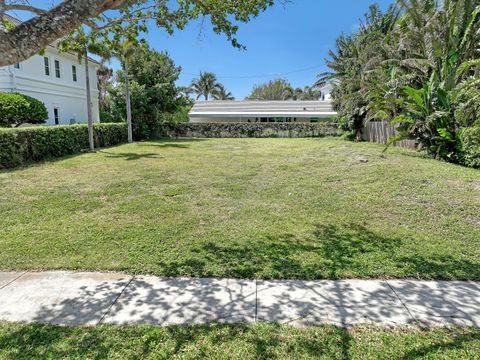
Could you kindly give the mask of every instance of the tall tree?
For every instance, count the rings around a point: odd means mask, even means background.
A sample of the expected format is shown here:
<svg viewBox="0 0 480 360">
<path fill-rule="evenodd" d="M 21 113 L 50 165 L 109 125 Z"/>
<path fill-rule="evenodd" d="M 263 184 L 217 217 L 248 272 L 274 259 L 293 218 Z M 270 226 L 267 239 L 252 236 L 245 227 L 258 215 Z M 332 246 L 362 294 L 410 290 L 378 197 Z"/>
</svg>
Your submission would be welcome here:
<svg viewBox="0 0 480 360">
<path fill-rule="evenodd" d="M 214 99 L 217 100 L 235 100 L 235 99 L 231 92 L 226 89 L 223 84 L 219 84 L 216 90 L 214 90 L 212 94 Z"/>
<path fill-rule="evenodd" d="M 317 86 L 329 80 L 336 80 L 332 93 L 333 103 L 345 128 L 358 134 L 366 122 L 373 120 L 389 121 L 396 124 L 400 133 L 390 141 L 407 138 L 415 139 L 428 154 L 434 157 L 456 162 L 460 160 L 458 135 L 462 126 L 472 126 L 480 111 L 478 104 L 480 77 L 480 50 L 478 46 L 480 39 L 480 0 L 399 0 L 383 14 L 377 6 L 371 6 L 362 23 L 358 32 L 349 36 L 340 36 L 337 40 L 337 50 L 331 52 L 327 64 L 333 71 L 320 75 Z"/>
<path fill-rule="evenodd" d="M 200 72 L 199 78 L 193 79 L 191 84 L 191 88 L 194 93 L 197 94 L 197 101 L 202 95 L 207 102 L 209 100 L 209 96 L 220 90 L 220 85 L 215 74 L 210 72 Z"/>
<path fill-rule="evenodd" d="M 101 109 L 107 106 L 107 102 L 106 98 L 107 92 L 107 87 L 111 84 L 113 75 L 113 69 L 107 66 L 105 62 L 109 59 L 102 59 L 98 70 L 97 71 L 97 82 L 99 94 L 99 104 Z"/>
<path fill-rule="evenodd" d="M 299 88 L 296 88 L 293 93 L 293 100 L 302 100 L 306 101 L 311 100 L 320 100 L 322 95 L 321 91 L 313 87 L 307 86 L 306 85 L 303 89 Z"/>
<path fill-rule="evenodd" d="M 91 93 L 90 70 L 90 65 L 89 52 L 105 57 L 109 56 L 111 50 L 109 46 L 104 42 L 95 37 L 85 33 L 84 29 L 80 28 L 68 36 L 59 41 L 58 46 L 61 51 L 69 51 L 74 52 L 77 54 L 79 61 L 83 61 L 84 65 L 87 114 L 88 131 L 89 145 L 90 151 L 95 151 L 93 121 L 93 105 Z M 97 79 L 97 74 L 95 74 L 95 79 Z"/>
<path fill-rule="evenodd" d="M 67 35 L 82 26 L 88 28 L 88 32 L 102 33 L 114 29 L 117 33 L 121 30 L 128 32 L 131 27 L 139 26 L 146 27 L 149 20 L 154 20 L 157 27 L 165 29 L 168 33 L 172 33 L 176 29 L 183 29 L 191 20 L 208 17 L 216 33 L 223 33 L 234 46 L 242 47 L 236 37 L 239 23 L 245 23 L 257 16 L 269 6 L 273 5 L 274 0 L 250 0 L 246 1 L 230 0 L 174 0 L 170 1 L 160 0 L 64 0 L 54 6 L 48 1 L 41 8 L 25 3 L 14 0 L 0 0 L 0 66 L 11 65 L 29 58 L 53 42 Z M 15 10 L 29 11 L 34 17 L 10 29 L 5 25 L 4 18 L 6 13 Z"/>
<path fill-rule="evenodd" d="M 181 70 L 166 53 L 161 53 L 149 48 L 146 44 L 139 47 L 128 57 L 129 85 L 131 100 L 132 123 L 135 135 L 141 138 L 147 137 L 159 130 L 167 115 L 173 113 L 186 103 L 175 83 L 178 79 Z M 112 104 L 112 118 L 126 118 L 126 84 L 125 67 L 122 63 L 122 70 L 116 71 L 116 83 L 109 88 L 109 99 Z"/>
<path fill-rule="evenodd" d="M 255 85 L 251 93 L 247 98 L 249 100 L 288 100 L 294 98 L 294 90 L 289 82 L 283 79 L 279 79 L 275 80 L 272 80 L 266 83 L 259 85 Z"/>
</svg>

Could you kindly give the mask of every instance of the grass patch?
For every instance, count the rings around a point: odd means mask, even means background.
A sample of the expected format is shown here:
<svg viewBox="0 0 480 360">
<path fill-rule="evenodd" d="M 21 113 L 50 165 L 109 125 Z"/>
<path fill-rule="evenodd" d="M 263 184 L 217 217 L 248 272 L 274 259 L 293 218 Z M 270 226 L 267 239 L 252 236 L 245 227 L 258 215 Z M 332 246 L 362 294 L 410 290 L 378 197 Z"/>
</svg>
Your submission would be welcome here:
<svg viewBox="0 0 480 360">
<path fill-rule="evenodd" d="M 300 329 L 285 326 L 266 324 L 244 325 L 176 326 L 164 328 L 149 326 L 133 326 L 123 327 L 103 325 L 96 327 L 63 327 L 37 324 L 27 325 L 0 322 L 0 359 L 181 359 L 333 359 L 477 359 L 480 351 L 480 329 L 443 328 L 428 330 L 398 329 L 392 330 L 370 327 L 359 327 L 348 330 L 329 325 L 312 328 Z"/>
<path fill-rule="evenodd" d="M 415 152 L 391 148 L 383 157 L 382 146 L 365 143 L 351 143 L 336 139 L 211 139 L 207 140 L 171 140 L 125 145 L 26 168 L 0 172 L 0 269 L 71 269 L 110 270 L 167 276 L 203 276 L 279 279 L 364 278 L 480 279 L 480 171 L 419 157 Z"/>
</svg>

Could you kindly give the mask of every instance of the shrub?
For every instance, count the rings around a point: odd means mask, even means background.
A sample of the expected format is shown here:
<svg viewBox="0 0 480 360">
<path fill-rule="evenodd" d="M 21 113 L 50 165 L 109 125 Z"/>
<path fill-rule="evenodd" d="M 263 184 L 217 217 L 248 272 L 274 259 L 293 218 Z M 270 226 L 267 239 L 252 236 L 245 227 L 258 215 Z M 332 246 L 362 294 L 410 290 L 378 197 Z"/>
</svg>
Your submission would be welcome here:
<svg viewBox="0 0 480 360">
<path fill-rule="evenodd" d="M 46 119 L 48 119 L 48 112 L 43 102 L 29 96 L 17 93 L 0 93 L 0 126 L 10 127 L 13 126 L 17 126 L 24 123 L 37 124 L 45 123 Z"/>
<path fill-rule="evenodd" d="M 473 127 L 465 128 L 461 129 L 459 139 L 460 137 L 461 155 L 461 160 L 464 165 L 469 167 L 480 168 L 480 126 L 475 126 Z"/>
<path fill-rule="evenodd" d="M 84 149 L 88 149 L 88 128 L 86 124 L 49 127 L 37 127 L 14 129 L 4 129 L 0 130 L 0 168 L 9 168 L 24 165 L 28 163 L 50 159 L 78 153 Z M 127 137 L 127 129 L 125 124 L 94 124 L 94 130 L 96 147 L 112 146 L 126 141 Z"/>
<path fill-rule="evenodd" d="M 27 123 L 36 124 L 41 124 L 45 123 L 48 118 L 48 112 L 45 104 L 41 101 L 35 98 L 22 94 L 23 98 L 27 100 L 29 104 L 29 108 L 27 112 L 27 116 L 25 119 Z"/>
</svg>

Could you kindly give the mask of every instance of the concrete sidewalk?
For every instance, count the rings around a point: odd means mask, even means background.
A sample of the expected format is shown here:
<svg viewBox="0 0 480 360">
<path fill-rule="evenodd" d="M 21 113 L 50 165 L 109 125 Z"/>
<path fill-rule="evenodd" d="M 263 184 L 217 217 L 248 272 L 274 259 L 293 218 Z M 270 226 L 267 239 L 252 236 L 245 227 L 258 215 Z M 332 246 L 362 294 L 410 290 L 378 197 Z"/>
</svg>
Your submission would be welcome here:
<svg viewBox="0 0 480 360">
<path fill-rule="evenodd" d="M 126 324 L 196 324 L 217 322 L 240 323 L 251 323 L 259 321 L 286 323 L 297 326 L 305 326 L 331 323 L 343 326 L 349 326 L 362 323 L 373 323 L 390 326 L 413 324 L 432 325 L 454 324 L 464 326 L 480 326 L 480 283 L 452 281 L 354 280 L 332 281 L 275 281 L 216 279 L 163 278 L 144 276 L 132 276 L 115 273 L 95 273 L 54 271 L 50 272 L 0 272 L 0 320 L 34 322 L 68 325 L 93 325 L 101 323 Z"/>
</svg>

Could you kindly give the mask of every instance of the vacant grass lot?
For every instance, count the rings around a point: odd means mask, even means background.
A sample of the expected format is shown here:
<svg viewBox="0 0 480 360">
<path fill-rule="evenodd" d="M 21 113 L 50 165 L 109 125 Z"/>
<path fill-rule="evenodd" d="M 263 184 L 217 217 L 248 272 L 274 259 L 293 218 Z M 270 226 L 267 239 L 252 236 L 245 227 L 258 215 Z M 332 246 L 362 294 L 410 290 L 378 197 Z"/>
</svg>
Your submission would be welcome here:
<svg viewBox="0 0 480 360">
<path fill-rule="evenodd" d="M 382 155 L 383 147 L 372 144 L 347 142 L 337 139 L 210 139 L 148 142 L 121 146 L 22 169 L 0 172 L 0 269 L 71 269 L 112 270 L 171 276 L 209 276 L 251 278 L 392 278 L 480 279 L 480 171 L 422 158 L 412 151 L 394 149 Z"/>
<path fill-rule="evenodd" d="M 480 351 L 480 330 L 448 328 L 429 330 L 397 329 L 393 330 L 368 327 L 360 327 L 347 330 L 328 325 L 315 328 L 297 329 L 285 326 L 263 324 L 230 326 L 226 325 L 183 327 L 178 326 L 163 328 L 148 326 L 117 327 L 113 326 L 83 327 L 70 328 L 36 324 L 32 325 L 0 323 L 0 359 L 206 359 L 332 359 L 403 359 L 477 359 Z"/>
</svg>

